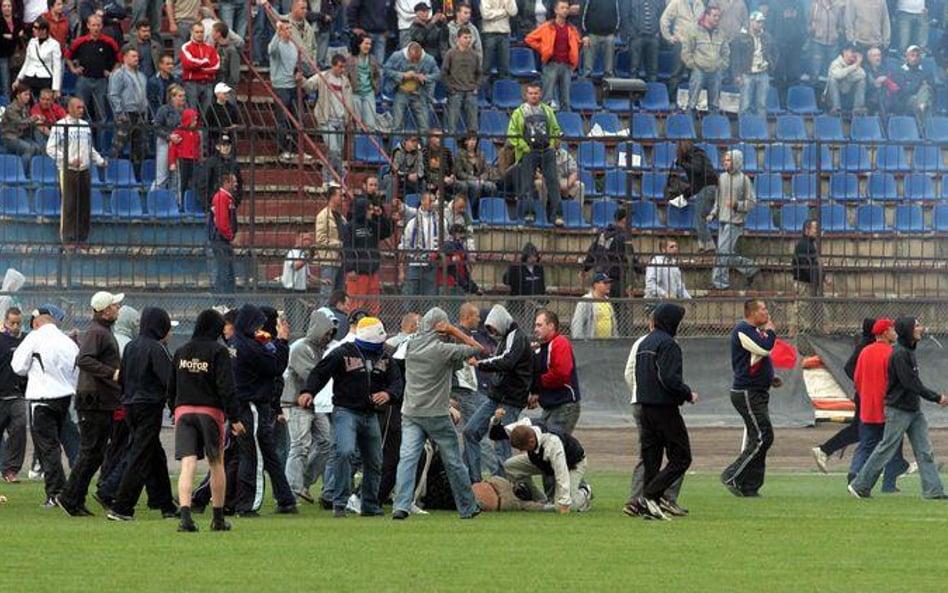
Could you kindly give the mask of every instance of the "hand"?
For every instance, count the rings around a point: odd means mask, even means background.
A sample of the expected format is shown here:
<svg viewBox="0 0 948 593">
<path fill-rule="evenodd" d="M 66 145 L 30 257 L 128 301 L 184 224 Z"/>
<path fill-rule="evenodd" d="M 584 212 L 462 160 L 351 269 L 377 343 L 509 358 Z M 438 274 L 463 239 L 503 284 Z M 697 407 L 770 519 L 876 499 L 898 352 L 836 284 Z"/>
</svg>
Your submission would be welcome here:
<svg viewBox="0 0 948 593">
<path fill-rule="evenodd" d="M 706 221 L 710 223 L 711 222 L 713 221 L 715 217 L 713 213 L 711 214 L 710 214 L 706 217 Z"/>
<path fill-rule="evenodd" d="M 304 392 L 299 395 L 297 401 L 298 406 L 302 408 L 308 408 L 312 405 L 314 397 L 310 393 Z"/>
<path fill-rule="evenodd" d="M 299 72 L 297 72 L 295 76 L 295 81 L 300 84 L 304 82 L 305 81 L 305 77 Z"/>
<path fill-rule="evenodd" d="M 460 411 L 453 407 L 449 407 L 449 413 L 451 420 L 454 425 L 458 425 L 461 420 L 461 415 Z"/>
<path fill-rule="evenodd" d="M 169 33 L 173 36 L 178 34 L 178 29 L 179 31 L 177 24 L 174 22 L 170 22 L 169 25 Z"/>
<path fill-rule="evenodd" d="M 417 79 L 420 83 L 425 84 L 427 80 L 427 76 L 422 73 L 418 73 L 415 75 L 416 81 Z"/>
<path fill-rule="evenodd" d="M 690 403 L 693 405 L 699 402 L 699 394 L 696 392 L 691 392 L 691 396 Z"/>
<path fill-rule="evenodd" d="M 494 411 L 493 417 L 497 422 L 501 421 L 506 415 L 506 411 L 502 408 L 499 408 Z"/>
<path fill-rule="evenodd" d="M 560 514 L 568 514 L 570 511 L 570 506 L 568 505 L 557 505 L 557 513 Z"/>
<path fill-rule="evenodd" d="M 176 164 L 170 164 L 169 167 L 169 171 L 175 171 L 177 167 L 176 168 Z"/>
<path fill-rule="evenodd" d="M 178 144 L 182 141 L 182 137 L 178 134 L 177 133 L 173 133 L 169 136 L 169 140 L 174 144 Z"/>
<path fill-rule="evenodd" d="M 244 425 L 239 421 L 231 424 L 231 431 L 232 435 L 239 437 L 244 435 L 246 432 Z"/>
<path fill-rule="evenodd" d="M 373 404 L 377 405 L 384 405 L 390 401 L 390 395 L 384 391 L 373 393 L 371 397 Z"/>
<path fill-rule="evenodd" d="M 286 424 L 287 420 L 286 416 L 285 415 L 281 413 L 276 416 L 276 421 L 283 424 Z"/>
<path fill-rule="evenodd" d="M 284 318 L 280 317 L 277 321 L 277 332 L 278 338 L 284 340 L 288 340 L 290 336 L 290 326 Z"/>
<path fill-rule="evenodd" d="M 948 407 L 948 397 L 947 397 L 943 394 L 942 394 L 938 403 L 939 406 L 944 407 Z"/>
<path fill-rule="evenodd" d="M 527 402 L 527 408 L 532 410 L 538 407 L 539 398 L 539 394 L 529 394 Z"/>
<path fill-rule="evenodd" d="M 440 333 L 444 333 L 450 330 L 451 324 L 446 321 L 439 321 L 434 327 L 435 332 Z"/>
<path fill-rule="evenodd" d="M 591 46 L 591 42 L 588 36 L 587 37 L 583 37 L 581 41 L 583 46 L 587 48 Z"/>
<path fill-rule="evenodd" d="M 776 330 L 775 325 L 774 325 L 772 320 L 770 320 L 764 325 L 763 329 L 766 331 L 772 331 L 776 332 Z"/>
</svg>

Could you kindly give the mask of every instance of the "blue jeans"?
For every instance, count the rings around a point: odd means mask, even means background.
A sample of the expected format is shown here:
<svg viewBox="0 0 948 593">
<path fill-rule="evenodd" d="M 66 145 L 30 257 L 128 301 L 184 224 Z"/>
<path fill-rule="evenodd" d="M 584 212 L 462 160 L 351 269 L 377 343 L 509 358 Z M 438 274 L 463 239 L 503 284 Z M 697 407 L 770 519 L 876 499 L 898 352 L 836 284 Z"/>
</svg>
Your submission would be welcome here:
<svg viewBox="0 0 948 593">
<path fill-rule="evenodd" d="M 554 430 L 554 429 L 567 434 L 572 434 L 580 416 L 581 412 L 581 406 L 579 402 L 569 402 L 547 409 L 544 408 L 542 416 L 543 421 L 549 429 Z"/>
<path fill-rule="evenodd" d="M 706 218 L 714 204 L 716 196 L 716 186 L 710 185 L 701 189 L 690 201 L 693 217 L 693 224 L 699 242 L 702 246 L 712 242 L 712 238 Z"/>
<path fill-rule="evenodd" d="M 0 58 L 0 94 L 10 97 L 11 89 L 11 76 L 9 60 L 8 58 Z M 18 73 L 13 73 L 14 75 Z"/>
<path fill-rule="evenodd" d="M 424 296 L 437 294 L 436 279 L 436 269 L 431 265 L 409 265 L 407 268 L 405 282 L 402 287 L 402 295 L 407 296 Z"/>
<path fill-rule="evenodd" d="M 384 64 L 386 56 L 386 50 L 387 34 L 384 32 L 379 33 L 367 32 L 372 40 L 372 54 L 380 65 Z"/>
<path fill-rule="evenodd" d="M 591 76 L 593 71 L 598 54 L 602 53 L 603 57 L 603 76 L 610 77 L 614 76 L 615 46 L 615 35 L 600 35 L 590 34 L 588 37 L 590 41 L 590 46 L 585 48 L 583 60 L 583 75 L 587 77 Z"/>
<path fill-rule="evenodd" d="M 311 410 L 293 406 L 285 409 L 287 413 L 287 424 L 290 442 L 286 465 L 286 477 L 294 494 L 305 491 L 321 476 L 323 477 L 323 493 L 322 498 L 327 499 L 332 495 L 332 472 L 331 463 L 333 451 L 331 428 L 327 414 L 316 414 Z"/>
<path fill-rule="evenodd" d="M 447 114 L 445 124 L 445 132 L 451 134 L 461 131 L 456 122 L 459 116 L 463 113 L 466 132 L 470 132 L 478 129 L 478 114 L 477 91 L 471 91 L 469 92 L 456 92 L 448 94 L 447 103 Z"/>
<path fill-rule="evenodd" d="M 498 408 L 503 408 L 506 413 L 500 424 L 505 426 L 518 420 L 522 408 L 487 399 L 474 413 L 468 420 L 463 429 L 463 434 L 465 442 L 464 456 L 470 475 L 471 482 L 478 482 L 482 481 L 480 443 L 489 431 L 491 419 Z M 502 463 L 511 456 L 511 448 L 508 440 L 502 440 L 497 442 L 498 461 Z M 502 476 L 503 472 L 502 465 L 498 470 L 497 474 Z"/>
<path fill-rule="evenodd" d="M 249 31 L 248 30 L 249 17 L 247 9 L 247 2 L 243 0 L 222 0 L 219 4 L 219 17 L 228 27 L 242 38 L 247 40 Z"/>
<path fill-rule="evenodd" d="M 94 79 L 83 76 L 79 76 L 76 81 L 75 90 L 75 95 L 84 101 L 86 108 L 86 119 L 96 130 L 96 124 L 102 124 L 108 121 L 111 111 L 108 99 L 108 78 Z M 96 146 L 102 150 L 106 145 L 104 134 L 105 130 L 100 129 L 93 132 L 96 139 Z"/>
<path fill-rule="evenodd" d="M 928 424 L 923 411 L 910 412 L 887 406 L 885 410 L 886 420 L 882 439 L 851 483 L 851 487 L 862 494 L 870 492 L 883 469 L 895 455 L 902 442 L 903 435 L 907 435 L 918 465 L 923 497 L 928 499 L 944 496 L 944 488 L 935 463 L 928 431 Z"/>
<path fill-rule="evenodd" d="M 376 100 L 374 94 L 362 95 L 355 93 L 353 95 L 353 110 L 362 122 L 369 134 L 373 133 L 377 130 L 376 109 Z M 361 132 L 361 128 L 356 127 L 358 131 Z"/>
<path fill-rule="evenodd" d="M 638 76 L 640 71 L 644 70 L 645 76 L 648 81 L 653 82 L 657 80 L 658 66 L 659 38 L 652 36 L 639 36 L 630 39 L 628 45 L 630 53 L 630 69 L 633 78 Z M 675 102 L 675 97 L 671 95 L 671 101 Z"/>
<path fill-rule="evenodd" d="M 502 33 L 482 33 L 483 53 L 484 60 L 483 67 L 484 73 L 489 76 L 495 76 L 498 78 L 505 78 L 509 77 L 509 56 L 510 44 L 509 35 Z M 496 67 L 497 71 L 496 75 L 490 74 L 491 69 Z"/>
<path fill-rule="evenodd" d="M 838 111 L 842 109 L 843 99 L 851 103 L 852 110 L 858 110 L 863 109 L 865 105 L 866 83 L 866 77 L 864 76 L 856 82 L 850 82 L 847 92 L 842 91 L 840 83 L 831 77 L 828 79 L 826 90 L 830 105 L 831 111 Z"/>
<path fill-rule="evenodd" d="M 320 277 L 319 292 L 320 296 L 327 297 L 332 291 L 336 289 L 336 285 L 339 275 L 340 267 L 326 264 L 320 264 Z"/>
<path fill-rule="evenodd" d="M 714 113 L 719 111 L 719 100 L 722 81 L 722 71 L 706 72 L 696 67 L 691 72 L 687 110 L 695 110 L 702 88 L 707 90 L 708 113 Z"/>
<path fill-rule="evenodd" d="M 736 253 L 736 246 L 742 232 L 742 225 L 727 223 L 721 223 L 719 229 L 717 251 L 712 278 L 712 285 L 718 289 L 725 289 L 729 287 L 729 267 L 736 267 L 739 273 L 747 277 L 752 276 L 758 272 L 753 261 Z"/>
<path fill-rule="evenodd" d="M 811 40 L 810 43 L 810 52 L 809 57 L 810 65 L 810 69 L 809 73 L 812 81 L 816 80 L 820 77 L 827 77 L 829 64 L 835 57 L 838 53 L 837 48 L 832 45 L 824 45 Z"/>
<path fill-rule="evenodd" d="M 351 472 L 351 458 L 355 454 L 357 444 L 362 461 L 363 477 L 361 487 L 361 513 L 366 514 L 378 514 L 382 512 L 378 499 L 378 492 L 381 475 L 382 455 L 382 438 L 378 421 L 374 412 L 358 412 L 344 408 L 336 407 L 332 413 L 333 431 L 335 451 L 333 463 L 333 471 L 335 482 L 333 497 L 333 508 L 345 508 L 350 494 Z"/>
<path fill-rule="evenodd" d="M 410 109 L 412 113 L 418 132 L 424 136 L 429 127 L 429 111 L 430 105 L 423 89 L 416 93 L 408 93 L 397 91 L 394 96 L 392 110 L 392 132 L 395 134 L 405 131 L 404 121 L 406 109 Z"/>
<path fill-rule="evenodd" d="M 147 20 L 151 27 L 152 35 L 157 37 L 161 29 L 161 20 L 162 10 L 164 3 L 158 0 L 133 0 L 132 5 L 132 12 L 130 21 L 133 25 L 142 20 Z"/>
<path fill-rule="evenodd" d="M 235 282 L 234 259 L 234 252 L 232 244 L 226 241 L 212 241 L 210 245 L 213 256 L 213 265 L 214 291 L 219 294 L 233 294 L 236 290 Z"/>
<path fill-rule="evenodd" d="M 859 423 L 859 443 L 851 461 L 849 473 L 852 477 L 858 474 L 884 435 L 884 423 L 873 424 Z M 907 471 L 908 465 L 902 454 L 902 442 L 900 439 L 898 448 L 892 459 L 885 465 L 882 491 L 887 492 L 896 492 L 896 481 L 899 475 Z"/>
<path fill-rule="evenodd" d="M 929 24 L 931 17 L 929 13 L 921 14 L 914 14 L 901 11 L 896 11 L 895 15 L 896 35 L 896 47 L 903 53 L 908 46 L 915 44 L 924 48 L 928 47 L 929 37 Z"/>
<path fill-rule="evenodd" d="M 213 92 L 214 83 L 210 83 L 190 81 L 184 81 L 183 85 L 188 106 L 199 111 L 199 113 L 206 113 L 215 101 L 215 96 Z"/>
<path fill-rule="evenodd" d="M 21 138 L 5 138 L 4 141 L 8 152 L 20 156 L 23 162 L 24 172 L 29 173 L 31 161 L 32 157 L 37 154 L 42 154 L 46 151 L 39 144 L 31 140 L 25 140 Z"/>
<path fill-rule="evenodd" d="M 753 73 L 744 74 L 740 93 L 740 111 L 741 115 L 750 113 L 762 116 L 766 116 L 767 98 L 768 90 L 770 86 L 770 75 L 766 72 L 753 74 Z"/>
<path fill-rule="evenodd" d="M 563 111 L 570 111 L 570 80 L 572 68 L 568 63 L 554 62 L 550 61 L 543 65 L 541 78 L 542 82 L 542 100 L 552 106 L 558 97 L 557 109 Z"/>
<path fill-rule="evenodd" d="M 472 392 L 464 390 L 457 390 L 452 392 L 452 397 L 458 401 L 461 420 L 457 430 L 463 439 L 463 428 L 469 420 L 484 402 L 488 401 L 487 395 L 481 392 Z M 500 466 L 492 441 L 485 437 L 480 443 L 481 468 L 494 475 Z M 464 447 L 468 447 L 465 441 Z"/>
<path fill-rule="evenodd" d="M 556 163 L 556 152 L 550 148 L 540 150 L 534 150 L 524 153 L 520 163 L 521 167 L 520 172 L 521 176 L 520 185 L 522 194 L 520 200 L 524 210 L 523 214 L 535 214 L 535 206 L 532 198 L 534 189 L 534 173 L 538 167 L 541 171 L 547 193 L 546 200 L 546 206 L 547 220 L 552 222 L 555 217 L 562 215 L 561 195 Z M 540 202 L 543 203 L 543 196 L 540 196 Z"/>
<path fill-rule="evenodd" d="M 296 149 L 296 136 L 298 132 L 283 109 L 276 105 L 274 108 L 277 124 L 279 128 L 278 137 L 278 150 L 282 153 L 293 153 Z M 274 91 L 282 103 L 297 122 L 301 122 L 296 88 L 274 88 Z"/>
<path fill-rule="evenodd" d="M 418 463 L 424 448 L 425 441 L 430 438 L 438 448 L 439 454 L 444 464 L 456 506 L 461 517 L 469 517 L 477 513 L 478 507 L 474 497 L 467 471 L 462 461 L 456 432 L 449 416 L 417 417 L 402 415 L 402 437 L 396 482 L 396 490 L 393 511 L 400 510 L 410 512 L 413 499 Z"/>
<path fill-rule="evenodd" d="M 274 31 L 265 11 L 261 7 L 254 18 L 253 27 L 253 54 L 252 58 L 254 62 L 260 65 L 265 65 L 269 64 L 269 58 L 267 49 L 269 42 L 274 35 Z"/>
</svg>

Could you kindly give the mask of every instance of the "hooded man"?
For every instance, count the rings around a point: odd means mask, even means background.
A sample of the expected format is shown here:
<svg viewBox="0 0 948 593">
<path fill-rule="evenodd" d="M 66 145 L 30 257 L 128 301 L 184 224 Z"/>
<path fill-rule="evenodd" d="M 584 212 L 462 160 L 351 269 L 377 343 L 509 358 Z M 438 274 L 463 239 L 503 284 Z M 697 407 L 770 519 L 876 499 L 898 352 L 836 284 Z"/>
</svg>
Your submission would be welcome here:
<svg viewBox="0 0 948 593">
<path fill-rule="evenodd" d="M 523 247 L 518 262 L 509 266 L 503 275 L 503 283 L 510 287 L 510 296 L 531 296 L 538 295 L 542 297 L 546 293 L 545 274 L 543 266 L 539 264 L 540 256 L 538 249 L 532 242 L 527 242 Z M 527 318 L 529 311 L 529 317 L 533 317 L 533 310 L 539 306 L 536 302 L 517 300 L 512 300 L 507 303 L 508 309 L 515 320 L 522 320 Z M 527 307 L 528 303 L 533 306 Z"/>
<path fill-rule="evenodd" d="M 113 332 L 118 346 L 120 355 L 124 352 L 125 348 L 128 344 L 139 336 L 140 330 L 141 313 L 136 309 L 128 305 L 123 305 L 119 310 L 117 318 L 113 328 Z"/>
<path fill-rule="evenodd" d="M 739 150 L 726 151 L 721 163 L 725 170 L 719 177 L 717 195 L 711 211 L 706 220 L 710 223 L 716 217 L 719 221 L 717 252 L 712 278 L 712 284 L 715 289 L 726 290 L 730 288 L 729 270 L 730 266 L 736 266 L 738 272 L 746 278 L 749 287 L 752 283 L 754 278 L 759 272 L 753 261 L 736 253 L 737 244 L 743 230 L 745 218 L 757 202 L 753 184 L 749 177 L 743 173 L 743 152 Z"/>
<path fill-rule="evenodd" d="M 239 407 L 234 388 L 231 354 L 228 348 L 220 342 L 224 327 L 224 317 L 212 308 L 201 312 L 196 319 L 192 339 L 174 353 L 168 387 L 169 405 L 175 413 L 175 458 L 181 461 L 181 472 L 177 481 L 181 515 L 179 531 L 188 532 L 198 531 L 191 517 L 191 489 L 198 459 L 206 456 L 210 471 L 210 485 L 213 508 L 212 531 L 227 531 L 232 526 L 224 520 L 224 503 L 226 484 L 224 465 L 224 421 L 229 420 L 234 436 L 241 436 L 245 430 L 239 418 Z"/>
<path fill-rule="evenodd" d="M 147 307 L 142 311 L 139 336 L 126 347 L 122 360 L 123 405 L 126 413 L 125 420 L 131 429 L 131 445 L 123 475 L 107 518 L 113 521 L 128 521 L 133 519 L 136 504 L 145 483 L 150 482 L 149 494 L 150 504 L 161 509 L 164 518 L 174 518 L 178 512 L 172 498 L 166 457 L 160 438 L 169 381 L 173 371 L 171 356 L 167 349 L 167 343 L 170 338 L 172 325 L 168 312 L 158 307 Z"/>
<path fill-rule="evenodd" d="M 298 397 L 311 371 L 322 358 L 335 332 L 337 320 L 327 308 L 312 310 L 306 335 L 290 344 L 287 369 L 284 373 L 284 386 L 281 403 L 286 414 L 290 440 L 288 457 L 286 465 L 286 476 L 291 489 L 298 498 L 313 502 L 308 488 L 319 476 L 323 475 L 323 501 L 330 495 L 326 470 L 331 469 L 332 441 L 331 427 L 328 414 L 316 411 L 311 407 L 301 408 Z"/>
<path fill-rule="evenodd" d="M 678 304 L 664 303 L 655 308 L 649 320 L 649 332 L 634 343 L 625 368 L 625 381 L 631 392 L 631 402 L 635 407 L 634 415 L 639 430 L 640 460 L 633 473 L 632 497 L 623 510 L 626 514 L 642 516 L 646 518 L 668 520 L 670 515 L 681 516 L 688 514 L 676 502 L 682 479 L 691 463 L 691 448 L 687 430 L 680 412 L 680 407 L 684 402 L 697 403 L 699 396 L 683 381 L 682 372 L 683 363 L 681 349 L 675 339 L 679 326 L 685 314 L 685 309 Z M 669 461 L 662 470 L 662 460 L 666 455 Z"/>
<path fill-rule="evenodd" d="M 376 408 L 402 396 L 403 381 L 397 366 L 384 348 L 386 333 L 381 320 L 371 317 L 364 317 L 357 323 L 354 341 L 342 343 L 326 355 L 311 371 L 297 401 L 301 407 L 308 408 L 315 397 L 332 379 L 333 383 L 333 410 L 332 415 L 334 448 L 333 472 L 334 478 L 333 509 L 335 518 L 345 518 L 347 504 L 350 494 L 351 459 L 358 445 L 363 464 L 363 478 L 361 486 L 361 516 L 381 516 L 383 512 L 378 499 L 382 460 L 382 434 L 375 412 Z"/>
<path fill-rule="evenodd" d="M 234 360 L 234 380 L 237 397 L 240 402 L 240 420 L 247 432 L 237 440 L 239 461 L 235 509 L 242 517 L 255 517 L 263 503 L 264 485 L 264 471 L 269 475 L 277 503 L 276 512 L 282 514 L 297 513 L 296 501 L 278 457 L 273 433 L 275 381 L 281 377 L 287 365 L 289 327 L 281 319 L 277 324 L 277 336 L 273 339 L 262 331 L 266 321 L 264 313 L 256 306 L 244 304 L 237 314 L 233 343 L 236 353 Z"/>
<path fill-rule="evenodd" d="M 915 317 L 903 317 L 896 320 L 895 327 L 899 346 L 889 358 L 887 369 L 887 384 L 885 396 L 885 426 L 882 439 L 847 488 L 856 498 L 869 498 L 873 487 L 883 469 L 895 455 L 904 435 L 908 435 L 918 466 L 923 499 L 943 499 L 947 498 L 933 455 L 926 417 L 919 407 L 922 398 L 944 407 L 948 406 L 948 397 L 928 388 L 921 382 L 915 351 L 925 329 Z"/>
<path fill-rule="evenodd" d="M 453 374 L 470 358 L 485 353 L 486 349 L 463 331 L 450 323 L 446 313 L 436 306 L 423 316 L 418 333 L 408 344 L 405 362 L 405 387 L 402 411 L 402 438 L 392 519 L 403 520 L 409 516 L 412 507 L 418 463 L 427 439 L 431 439 L 437 447 L 445 467 L 457 510 L 462 518 L 472 518 L 480 512 L 471 489 L 471 482 L 461 458 L 457 437 L 449 410 Z M 446 337 L 458 343 L 447 343 Z"/>
<path fill-rule="evenodd" d="M 472 484 L 482 480 L 480 442 L 487 434 L 496 410 L 502 409 L 506 412 L 501 424 L 508 424 L 516 421 L 522 409 L 526 407 L 533 375 L 534 353 L 530 346 L 530 339 L 502 305 L 495 305 L 486 316 L 485 327 L 489 335 L 497 341 L 497 347 L 493 356 L 479 360 L 474 365 L 477 372 L 496 373 L 496 378 L 488 394 L 488 400 L 478 408 L 464 426 L 463 433 L 465 444 L 464 454 Z M 498 449 L 498 456 L 500 461 L 510 457 L 510 445 L 503 441 Z"/>
<path fill-rule="evenodd" d="M 380 305 L 377 299 L 363 299 L 358 297 L 369 296 L 374 297 L 380 294 L 380 288 L 378 272 L 381 264 L 381 255 L 379 249 L 379 243 L 389 238 L 393 231 L 393 225 L 381 206 L 371 203 L 368 198 L 360 196 L 354 200 L 350 220 L 343 235 L 343 268 L 346 278 L 346 293 L 353 297 L 352 307 L 365 309 L 372 315 L 377 316 L 380 311 Z"/>
</svg>

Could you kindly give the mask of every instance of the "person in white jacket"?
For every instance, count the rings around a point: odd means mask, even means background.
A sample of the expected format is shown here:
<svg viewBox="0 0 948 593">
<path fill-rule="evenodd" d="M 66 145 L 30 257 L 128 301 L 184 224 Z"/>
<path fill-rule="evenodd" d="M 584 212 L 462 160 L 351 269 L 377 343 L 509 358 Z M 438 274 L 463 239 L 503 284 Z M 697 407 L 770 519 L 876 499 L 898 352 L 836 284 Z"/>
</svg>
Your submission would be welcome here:
<svg viewBox="0 0 948 593">
<path fill-rule="evenodd" d="M 32 440 L 41 461 L 44 472 L 46 501 L 43 506 L 51 508 L 55 506 L 54 499 L 64 488 L 66 479 L 62 464 L 62 444 L 60 435 L 69 416 L 70 403 L 76 391 L 79 370 L 75 363 L 79 352 L 77 344 L 59 329 L 56 324 L 62 321 L 63 313 L 57 306 L 44 305 L 32 311 L 31 325 L 32 329 L 13 353 L 11 361 L 11 368 L 19 375 L 28 377 L 25 398 L 29 403 L 32 415 Z"/>
<path fill-rule="evenodd" d="M 29 40 L 25 51 L 23 64 L 16 76 L 16 84 L 29 87 L 34 96 L 38 97 L 41 89 L 50 89 L 59 95 L 62 81 L 62 53 L 63 49 L 58 42 L 50 36 L 48 23 L 42 18 L 33 23 L 34 37 Z"/>
<path fill-rule="evenodd" d="M 646 299 L 670 299 L 679 300 L 692 298 L 685 285 L 682 274 L 677 262 L 678 248 L 678 241 L 669 237 L 661 247 L 663 253 L 654 255 L 646 269 L 646 282 L 644 295 Z"/>
</svg>

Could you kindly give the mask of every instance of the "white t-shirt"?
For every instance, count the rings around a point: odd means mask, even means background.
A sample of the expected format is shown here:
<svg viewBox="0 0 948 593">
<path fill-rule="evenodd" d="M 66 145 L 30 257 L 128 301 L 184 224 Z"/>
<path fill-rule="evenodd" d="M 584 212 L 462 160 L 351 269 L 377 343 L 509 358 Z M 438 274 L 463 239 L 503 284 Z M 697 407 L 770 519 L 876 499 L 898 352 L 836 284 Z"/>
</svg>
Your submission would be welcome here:
<svg viewBox="0 0 948 593">
<path fill-rule="evenodd" d="M 304 263 L 304 265 L 298 269 L 294 269 L 294 264 L 307 257 L 303 250 L 294 248 L 289 251 L 284 262 L 283 271 L 281 279 L 282 286 L 288 290 L 305 291 L 307 287 L 308 269 L 308 263 Z"/>
</svg>

